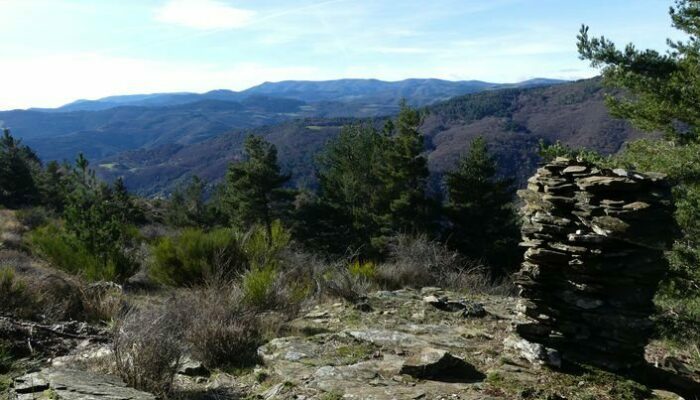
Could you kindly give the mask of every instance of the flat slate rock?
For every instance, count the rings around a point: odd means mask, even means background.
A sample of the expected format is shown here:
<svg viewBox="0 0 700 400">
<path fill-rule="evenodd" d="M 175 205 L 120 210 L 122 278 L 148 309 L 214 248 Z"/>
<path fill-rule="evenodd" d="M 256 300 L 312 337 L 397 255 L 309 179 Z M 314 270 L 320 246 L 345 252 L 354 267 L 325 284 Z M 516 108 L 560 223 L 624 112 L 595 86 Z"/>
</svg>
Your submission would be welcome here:
<svg viewBox="0 0 700 400">
<path fill-rule="evenodd" d="M 71 400 L 155 400 L 156 396 L 129 387 L 117 377 L 108 375 L 101 375 L 79 370 L 51 368 L 28 374 L 15 379 L 10 394 L 10 399 L 23 400 L 46 398 L 46 391 L 50 389 L 53 398 Z"/>
</svg>

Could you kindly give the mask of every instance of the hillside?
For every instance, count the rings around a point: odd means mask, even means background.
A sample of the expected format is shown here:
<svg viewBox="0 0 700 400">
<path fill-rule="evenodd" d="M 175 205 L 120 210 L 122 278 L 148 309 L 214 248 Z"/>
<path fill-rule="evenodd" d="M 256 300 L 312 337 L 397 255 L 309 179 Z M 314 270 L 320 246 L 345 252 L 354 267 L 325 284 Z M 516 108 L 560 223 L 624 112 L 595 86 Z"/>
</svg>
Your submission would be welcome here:
<svg viewBox="0 0 700 400">
<path fill-rule="evenodd" d="M 608 153 L 617 152 L 624 142 L 641 136 L 628 123 L 611 118 L 603 102 L 603 90 L 598 80 L 586 80 L 573 83 L 541 88 L 497 90 L 463 96 L 425 108 L 426 117 L 421 128 L 427 137 L 427 149 L 430 166 L 437 183 L 442 172 L 451 168 L 468 147 L 470 140 L 480 135 L 486 137 L 499 162 L 502 175 L 515 177 L 519 183 L 535 169 L 539 139 L 554 143 L 558 140 L 575 147 L 585 147 Z M 227 163 L 240 157 L 242 139 L 249 133 L 262 135 L 278 146 L 281 163 L 292 174 L 297 184 L 313 185 L 313 157 L 328 140 L 339 133 L 342 126 L 353 121 L 349 119 L 325 119 L 315 118 L 289 121 L 276 126 L 265 126 L 248 131 L 238 130 L 191 145 L 168 145 L 125 153 L 104 160 L 99 171 L 104 177 L 113 178 L 123 175 L 129 187 L 137 192 L 150 195 L 168 192 L 175 185 L 193 174 L 214 181 L 220 179 L 225 172 Z"/>
</svg>

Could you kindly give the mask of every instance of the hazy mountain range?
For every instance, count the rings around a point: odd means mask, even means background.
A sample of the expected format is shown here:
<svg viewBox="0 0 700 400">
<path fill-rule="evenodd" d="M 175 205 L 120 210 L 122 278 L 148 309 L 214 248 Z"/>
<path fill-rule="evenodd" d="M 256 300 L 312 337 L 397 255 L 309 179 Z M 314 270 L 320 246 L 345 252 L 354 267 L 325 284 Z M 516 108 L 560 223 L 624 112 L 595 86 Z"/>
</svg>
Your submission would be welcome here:
<svg viewBox="0 0 700 400">
<path fill-rule="evenodd" d="M 368 117 L 390 115 L 396 112 L 401 98 L 416 106 L 422 106 L 463 94 L 508 87 L 529 87 L 562 83 L 556 80 L 537 79 L 515 84 L 498 84 L 476 81 L 448 81 L 433 79 L 414 79 L 396 82 L 373 80 L 346 79 L 331 81 L 287 81 L 263 84 L 241 92 L 218 90 L 202 94 L 186 93 L 168 93 L 141 95 L 115 96 L 92 101 L 82 100 L 54 109 L 15 110 L 0 112 L 0 122 L 11 128 L 13 133 L 35 149 L 44 160 L 72 160 L 79 151 L 91 159 L 100 159 L 125 151 L 171 144 L 185 145 L 195 143 L 231 130 L 273 125 L 295 118 L 324 117 Z"/>
</svg>

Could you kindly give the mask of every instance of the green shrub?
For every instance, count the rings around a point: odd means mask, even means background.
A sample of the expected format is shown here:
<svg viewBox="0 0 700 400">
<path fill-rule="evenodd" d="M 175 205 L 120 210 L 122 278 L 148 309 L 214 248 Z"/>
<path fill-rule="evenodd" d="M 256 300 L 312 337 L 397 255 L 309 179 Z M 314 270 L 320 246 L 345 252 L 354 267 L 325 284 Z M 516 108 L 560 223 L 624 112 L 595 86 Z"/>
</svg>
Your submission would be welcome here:
<svg viewBox="0 0 700 400">
<path fill-rule="evenodd" d="M 104 280 L 111 281 L 125 279 L 131 275 L 136 268 L 136 264 L 123 251 L 114 251 L 105 258 L 98 257 L 90 252 L 84 244 L 73 235 L 64 231 L 61 227 L 52 224 L 36 229 L 29 234 L 29 242 L 31 247 L 40 255 L 47 259 L 54 267 L 75 275 L 79 275 L 91 281 Z"/>
<path fill-rule="evenodd" d="M 15 214 L 20 223 L 30 229 L 34 229 L 41 226 L 46 224 L 51 217 L 51 213 L 42 207 L 31 207 L 33 208 L 28 208 L 17 210 Z"/>
<path fill-rule="evenodd" d="M 375 279 L 377 275 L 377 269 L 376 264 L 370 261 L 363 262 L 356 260 L 347 268 L 350 274 L 356 277 L 364 278 L 371 281 Z"/>
<path fill-rule="evenodd" d="M 154 259 L 149 272 L 154 279 L 162 283 L 177 286 L 184 286 L 202 283 L 207 279 L 219 274 L 231 277 L 245 268 L 247 260 L 240 243 L 240 235 L 232 229 L 219 229 L 208 232 L 190 228 L 173 237 L 162 238 L 152 249 Z"/>
<path fill-rule="evenodd" d="M 275 296 L 273 292 L 275 288 L 277 273 L 274 267 L 269 266 L 265 267 L 255 267 L 245 273 L 242 279 L 243 297 L 246 303 L 255 306 L 264 307 L 270 304 Z"/>
<path fill-rule="evenodd" d="M 277 220 L 272 223 L 271 228 L 271 235 L 269 238 L 266 230 L 264 226 L 258 225 L 252 227 L 243 238 L 243 249 L 250 264 L 251 268 L 275 268 L 278 266 L 281 252 L 288 247 L 291 239 L 290 233 L 282 226 L 281 222 Z"/>
</svg>

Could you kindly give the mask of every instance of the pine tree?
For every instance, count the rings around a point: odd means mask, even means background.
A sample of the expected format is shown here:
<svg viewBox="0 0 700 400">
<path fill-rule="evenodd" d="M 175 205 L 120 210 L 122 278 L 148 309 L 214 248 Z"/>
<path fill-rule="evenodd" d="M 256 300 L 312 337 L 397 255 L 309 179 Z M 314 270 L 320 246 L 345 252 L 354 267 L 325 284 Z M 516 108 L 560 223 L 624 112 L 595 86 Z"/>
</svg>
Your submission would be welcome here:
<svg viewBox="0 0 700 400">
<path fill-rule="evenodd" d="M 698 66 L 700 59 L 700 3 L 696 0 L 676 0 L 676 7 L 669 10 L 673 26 L 689 36 L 688 42 L 667 40 L 670 49 L 665 55 L 653 50 L 639 50 L 632 44 L 628 44 L 624 49 L 620 49 L 611 41 L 604 37 L 589 37 L 589 28 L 585 25 L 581 28 L 578 38 L 578 48 L 580 57 L 591 62 L 592 67 L 600 68 L 607 85 L 624 89 L 627 94 L 622 96 L 609 95 L 606 99 L 612 113 L 619 117 L 627 119 L 644 131 L 661 131 L 666 133 L 668 139 L 680 142 L 697 140 L 700 136 L 700 73 Z"/>
<path fill-rule="evenodd" d="M 389 213 L 385 215 L 386 221 L 386 231 L 417 234 L 429 232 L 433 217 L 434 208 L 427 194 L 427 180 L 429 176 L 427 160 L 422 154 L 424 150 L 424 139 L 422 133 L 418 129 L 421 122 L 421 117 L 419 111 L 408 106 L 403 100 L 400 105 L 400 111 L 394 123 L 390 121 L 385 125 L 384 132 L 390 135 L 391 143 L 383 170 L 383 180 L 388 189 L 391 199 L 389 203 Z"/>
<path fill-rule="evenodd" d="M 354 251 L 359 250 L 364 256 L 378 254 L 378 241 L 382 235 L 382 228 L 387 222 L 389 199 L 386 186 L 383 181 L 382 172 L 390 139 L 370 125 L 350 125 L 344 127 L 337 138 L 329 142 L 317 159 L 317 175 L 319 182 L 318 200 L 312 201 L 310 207 L 303 210 L 311 224 L 305 226 L 313 232 L 307 232 L 303 236 L 314 239 L 322 250 L 335 253 L 341 253 L 349 249 Z"/>
<path fill-rule="evenodd" d="M 98 258 L 105 270 L 110 269 L 113 275 L 120 279 L 126 279 L 133 271 L 135 264 L 125 253 L 124 249 L 130 241 L 132 236 L 130 228 L 137 209 L 122 182 L 118 180 L 114 188 L 96 179 L 93 171 L 88 169 L 88 161 L 80 154 L 76 161 L 76 170 L 74 176 L 78 182 L 73 185 L 72 192 L 67 196 L 63 216 L 65 220 L 65 228 L 81 242 L 89 252 Z"/>
<path fill-rule="evenodd" d="M 209 225 L 211 221 L 209 215 L 209 208 L 205 201 L 205 183 L 195 174 L 186 185 L 177 188 L 171 195 L 167 210 L 166 218 L 170 224 L 183 227 L 193 227 Z"/>
<path fill-rule="evenodd" d="M 28 147 L 22 145 L 20 141 L 15 139 L 11 134 L 9 129 L 3 129 L 3 134 L 0 138 L 0 204 L 10 207 L 16 207 L 32 205 L 39 200 L 39 193 L 35 179 L 35 171 L 40 170 L 40 165 L 39 160 L 35 153 Z"/>
<path fill-rule="evenodd" d="M 445 208 L 450 226 L 447 232 L 447 239 L 449 244 L 469 257 L 484 260 L 498 275 L 514 267 L 518 260 L 518 233 L 516 215 L 511 203 L 512 193 L 510 189 L 512 182 L 496 178 L 496 163 L 489 153 L 484 139 L 480 137 L 472 141 L 468 154 L 460 162 L 456 170 L 446 174 L 445 180 L 448 198 Z"/>
<path fill-rule="evenodd" d="M 285 216 L 289 210 L 292 197 L 289 191 L 283 189 L 283 185 L 290 179 L 289 175 L 282 174 L 278 164 L 276 147 L 261 137 L 250 135 L 245 142 L 245 160 L 241 162 L 235 162 L 230 164 L 225 180 L 225 188 L 224 203 L 231 222 L 235 225 L 246 226 L 258 223 L 264 225 L 268 234 L 268 240 L 272 239 L 272 222 L 276 219 Z"/>
<path fill-rule="evenodd" d="M 55 211 L 62 212 L 65 205 L 67 195 L 70 191 L 70 181 L 67 175 L 68 168 L 61 166 L 57 161 L 49 161 L 41 175 L 40 174 L 39 187 L 43 205 Z"/>
</svg>

